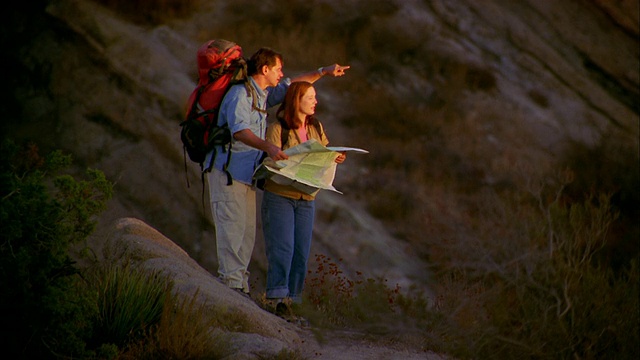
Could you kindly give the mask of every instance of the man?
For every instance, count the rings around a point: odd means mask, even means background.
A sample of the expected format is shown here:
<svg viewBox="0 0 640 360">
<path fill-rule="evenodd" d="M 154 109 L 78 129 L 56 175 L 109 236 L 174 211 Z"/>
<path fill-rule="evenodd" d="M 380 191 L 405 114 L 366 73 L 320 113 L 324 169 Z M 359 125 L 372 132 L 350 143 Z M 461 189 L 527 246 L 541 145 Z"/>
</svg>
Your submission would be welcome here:
<svg viewBox="0 0 640 360">
<path fill-rule="evenodd" d="M 242 84 L 232 86 L 221 103 L 218 124 L 228 124 L 233 137 L 230 155 L 220 148 L 215 152 L 216 158 L 212 159 L 213 151 L 209 153 L 204 163 L 213 165 L 207 169 L 212 214 L 215 226 L 218 262 L 218 274 L 223 283 L 248 297 L 250 289 L 248 268 L 255 242 L 256 228 L 256 195 L 252 180 L 253 171 L 257 168 L 263 152 L 276 161 L 289 158 L 280 148 L 264 140 L 267 126 L 266 117 L 266 109 L 281 103 L 288 87 L 291 82 L 300 81 L 314 82 L 325 75 L 342 76 L 349 67 L 335 64 L 299 76 L 293 79 L 285 78 L 282 71 L 283 65 L 282 55 L 269 48 L 261 48 L 248 60 L 249 90 Z M 247 91 L 252 92 L 254 96 L 249 95 Z"/>
</svg>

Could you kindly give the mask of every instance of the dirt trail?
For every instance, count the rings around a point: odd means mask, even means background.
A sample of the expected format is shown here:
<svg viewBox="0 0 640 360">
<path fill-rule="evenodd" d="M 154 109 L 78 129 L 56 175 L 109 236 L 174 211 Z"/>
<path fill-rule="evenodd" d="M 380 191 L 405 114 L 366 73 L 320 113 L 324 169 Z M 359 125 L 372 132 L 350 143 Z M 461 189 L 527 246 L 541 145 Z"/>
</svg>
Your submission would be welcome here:
<svg viewBox="0 0 640 360">
<path fill-rule="evenodd" d="M 312 330 L 301 330 L 300 335 L 304 340 L 307 345 L 302 347 L 304 355 L 310 359 L 327 360 L 396 360 L 443 360 L 447 358 L 432 352 L 426 352 L 413 349 L 400 345 L 389 344 L 373 338 L 364 336 L 363 334 L 347 331 L 334 331 L 321 333 L 322 341 L 318 341 L 317 337 Z"/>
</svg>

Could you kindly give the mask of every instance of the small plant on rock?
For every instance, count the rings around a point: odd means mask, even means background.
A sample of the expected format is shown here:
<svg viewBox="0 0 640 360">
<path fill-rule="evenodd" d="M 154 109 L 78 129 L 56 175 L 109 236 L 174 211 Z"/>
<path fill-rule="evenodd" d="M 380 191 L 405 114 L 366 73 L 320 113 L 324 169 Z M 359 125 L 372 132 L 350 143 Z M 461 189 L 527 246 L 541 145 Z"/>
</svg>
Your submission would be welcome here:
<svg viewBox="0 0 640 360">
<path fill-rule="evenodd" d="M 309 276 L 306 281 L 305 292 L 305 305 L 299 310 L 309 317 L 311 322 L 320 326 L 344 326 L 348 324 L 360 324 L 377 320 L 380 316 L 394 312 L 394 305 L 401 288 L 397 286 L 393 289 L 387 288 L 385 279 L 364 278 L 362 273 L 357 272 L 354 280 L 347 277 L 340 268 L 337 262 L 322 254 L 316 255 L 317 269 L 309 272 Z"/>
</svg>

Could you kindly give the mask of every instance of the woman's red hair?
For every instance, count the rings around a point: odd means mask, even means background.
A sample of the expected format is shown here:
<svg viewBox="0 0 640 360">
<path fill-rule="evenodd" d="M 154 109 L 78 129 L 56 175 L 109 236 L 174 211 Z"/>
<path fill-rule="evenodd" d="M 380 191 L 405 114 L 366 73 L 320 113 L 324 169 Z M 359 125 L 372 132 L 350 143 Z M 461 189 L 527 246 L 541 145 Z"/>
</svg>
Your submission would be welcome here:
<svg viewBox="0 0 640 360">
<path fill-rule="evenodd" d="M 286 93 L 284 101 L 281 104 L 276 113 L 276 117 L 282 120 L 288 129 L 295 129 L 299 128 L 301 124 L 296 121 L 298 112 L 300 108 L 300 101 L 307 91 L 307 90 L 313 86 L 310 82 L 303 81 L 291 83 Z M 315 119 L 312 115 L 308 115 L 305 122 L 310 125 L 315 125 Z"/>
</svg>

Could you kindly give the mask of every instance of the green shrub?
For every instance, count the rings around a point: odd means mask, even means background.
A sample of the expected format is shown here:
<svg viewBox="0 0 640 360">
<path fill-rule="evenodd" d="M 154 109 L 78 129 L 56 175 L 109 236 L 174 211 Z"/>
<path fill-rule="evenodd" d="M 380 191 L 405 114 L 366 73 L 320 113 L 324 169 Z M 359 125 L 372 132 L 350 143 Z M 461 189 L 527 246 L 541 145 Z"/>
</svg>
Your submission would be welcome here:
<svg viewBox="0 0 640 360">
<path fill-rule="evenodd" d="M 0 195 L 0 221 L 2 225 L 2 240 L 0 244 L 0 273 L 3 335 L 2 340 L 3 353 L 12 358 L 49 358 L 54 354 L 72 356 L 84 356 L 89 352 L 84 343 L 93 333 L 91 318 L 97 310 L 91 293 L 77 272 L 68 254 L 69 247 L 83 240 L 95 229 L 94 217 L 104 209 L 112 194 L 112 186 L 99 170 L 87 170 L 87 180 L 77 180 L 69 174 L 57 175 L 61 170 L 71 164 L 71 157 L 55 151 L 44 157 L 40 156 L 36 145 L 29 144 L 21 148 L 9 140 L 4 140 L 0 154 L 2 158 L 0 176 L 2 187 Z"/>
</svg>

